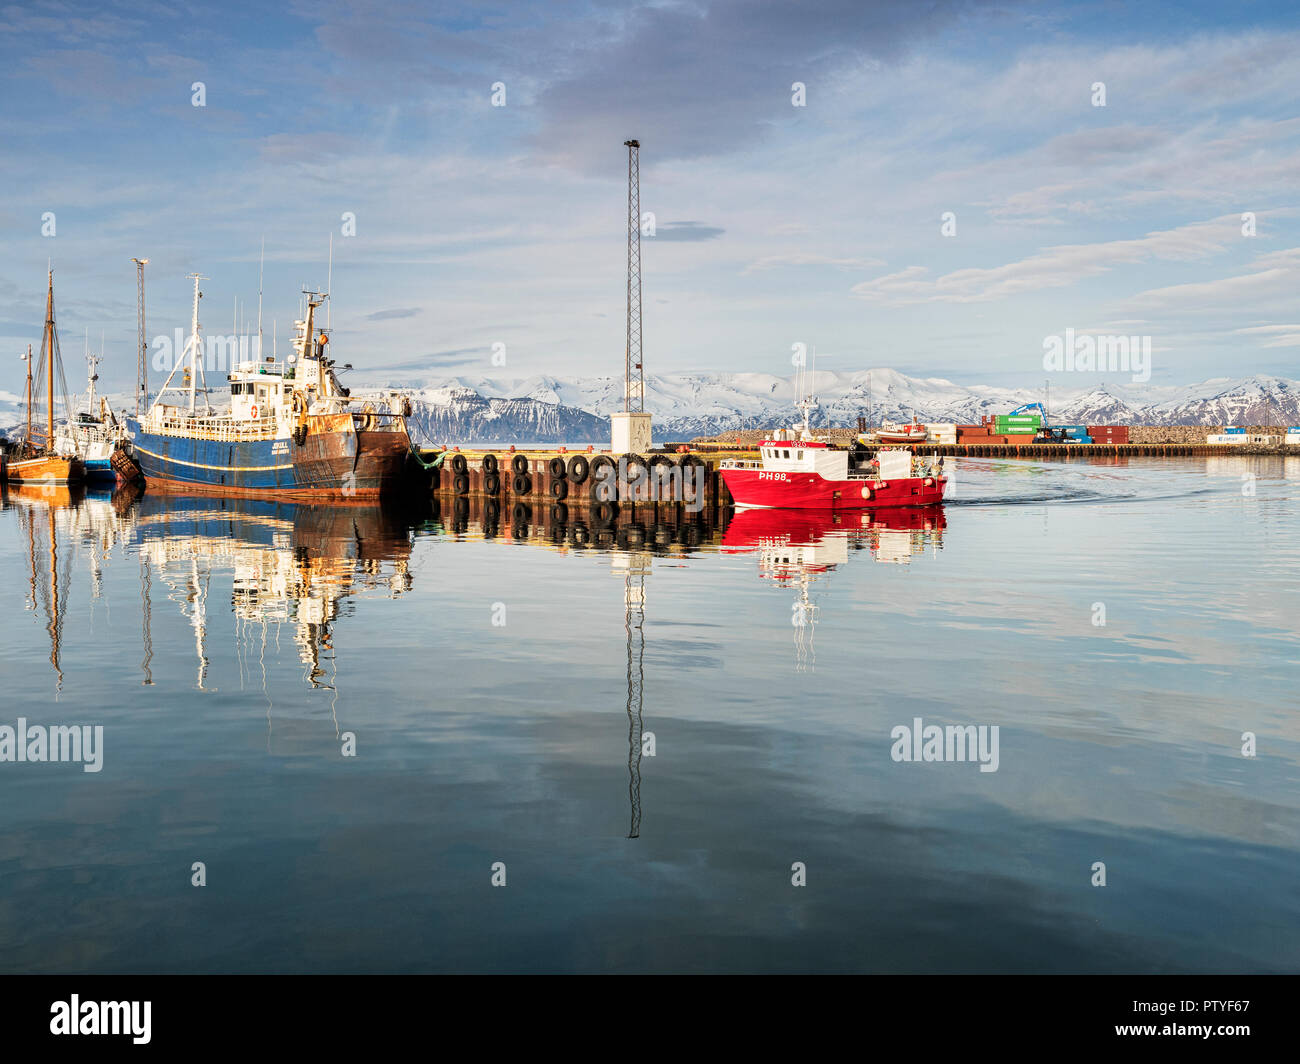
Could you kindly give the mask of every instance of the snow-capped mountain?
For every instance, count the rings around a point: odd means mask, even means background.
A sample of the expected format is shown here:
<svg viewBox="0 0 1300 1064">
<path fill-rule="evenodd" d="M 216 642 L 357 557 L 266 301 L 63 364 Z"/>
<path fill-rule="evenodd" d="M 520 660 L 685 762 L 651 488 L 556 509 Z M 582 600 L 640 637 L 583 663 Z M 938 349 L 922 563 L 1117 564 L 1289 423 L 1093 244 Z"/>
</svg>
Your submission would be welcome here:
<svg viewBox="0 0 1300 1064">
<path fill-rule="evenodd" d="M 517 442 L 600 442 L 608 439 L 608 414 L 622 408 L 622 381 L 616 377 L 572 378 L 541 376 L 516 381 L 486 378 L 463 378 L 429 383 L 411 392 L 435 440 L 511 440 Z M 1243 424 L 1300 424 L 1300 382 L 1263 375 L 1233 380 L 1218 378 L 1192 386 L 1130 388 L 1116 385 L 1052 388 L 1049 410 L 1057 423 L 1206 425 Z M 820 404 L 813 423 L 852 426 L 860 415 L 879 420 L 909 420 L 914 415 L 924 421 L 978 423 L 982 416 L 1003 413 L 1021 404 L 1045 400 L 1041 389 L 963 386 L 941 378 L 916 378 L 886 368 L 850 374 L 817 372 L 815 390 Z M 655 415 L 655 437 L 659 440 L 685 440 L 737 430 L 771 427 L 795 421 L 793 380 L 755 372 L 751 374 L 683 374 L 648 376 L 645 407 Z"/>
<path fill-rule="evenodd" d="M 378 388 L 400 388 L 414 399 L 413 434 L 423 443 L 608 443 L 610 413 L 622 408 L 622 378 L 537 376 L 520 380 L 481 378 L 388 379 L 379 374 L 354 383 L 354 395 Z M 1049 407 L 1053 422 L 1071 424 L 1300 425 L 1300 381 L 1257 375 L 1238 379 L 1216 378 L 1190 386 L 1138 387 L 1119 385 L 1065 387 L 1052 384 Z M 985 415 L 1004 413 L 1024 403 L 1045 400 L 1041 389 L 957 384 L 942 378 L 919 378 L 880 368 L 849 374 L 819 371 L 814 384 L 820 406 L 813 420 L 818 425 L 852 426 L 860 415 L 880 420 L 911 420 L 976 423 Z M 656 441 L 683 441 L 732 431 L 788 425 L 796 421 L 794 380 L 769 374 L 667 374 L 648 377 L 645 407 L 654 414 Z M 15 427 L 23 418 L 22 396 L 0 391 L 0 429 Z M 120 410 L 127 397 L 115 395 L 109 399 Z"/>
</svg>

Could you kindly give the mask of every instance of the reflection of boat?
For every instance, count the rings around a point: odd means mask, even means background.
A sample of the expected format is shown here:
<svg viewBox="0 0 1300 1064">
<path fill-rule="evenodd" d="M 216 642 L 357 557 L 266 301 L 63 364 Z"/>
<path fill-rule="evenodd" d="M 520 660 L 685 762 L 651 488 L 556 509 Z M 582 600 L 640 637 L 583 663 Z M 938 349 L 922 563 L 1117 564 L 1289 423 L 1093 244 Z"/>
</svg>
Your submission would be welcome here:
<svg viewBox="0 0 1300 1064">
<path fill-rule="evenodd" d="M 758 553 L 761 573 L 783 583 L 800 574 L 827 572 L 847 560 L 849 549 L 868 549 L 882 562 L 906 561 L 927 547 L 941 545 L 946 520 L 941 506 L 923 509 L 897 508 L 846 513 L 799 510 L 759 509 L 738 511 L 727 524 L 720 549 L 727 553 Z"/>
<path fill-rule="evenodd" d="M 197 382 L 204 372 L 198 313 L 200 294 L 196 275 L 188 361 L 179 358 L 148 414 L 132 422 L 135 455 L 150 488 L 260 495 L 277 498 L 331 495 L 372 499 L 397 487 L 411 448 L 404 417 L 409 411 L 408 400 L 393 399 L 387 412 L 368 402 L 354 411 L 348 390 L 340 386 L 326 353 L 328 337 L 314 326 L 314 313 L 325 297 L 311 293 L 288 364 L 269 359 L 238 362 L 229 373 L 231 407 L 222 413 L 207 408 L 207 387 L 202 388 L 206 411 L 196 412 Z M 167 405 L 161 400 L 168 390 L 188 392 L 187 405 Z M 183 366 L 186 370 L 185 387 L 172 389 L 172 379 Z"/>
<path fill-rule="evenodd" d="M 208 586 L 214 569 L 232 572 L 231 609 L 240 622 L 291 624 L 312 686 L 331 686 L 322 682 L 321 651 L 332 651 L 331 625 L 338 618 L 341 601 L 370 591 L 396 597 L 410 588 L 411 527 L 403 511 L 372 505 L 299 505 L 260 500 L 145 493 L 136 504 L 136 537 L 149 570 L 170 588 L 194 630 L 200 688 L 206 683 Z"/>
<path fill-rule="evenodd" d="M 31 610 L 42 609 L 47 620 L 46 629 L 50 639 L 50 662 L 56 677 L 56 690 L 62 688 L 62 620 L 66 613 L 69 578 L 69 552 L 60 553 L 57 526 L 57 515 L 80 501 L 81 493 L 74 487 L 45 485 L 11 486 L 3 493 L 4 505 L 17 511 L 27 534 L 30 574 L 26 609 Z M 48 558 L 41 558 L 42 550 Z"/>
<path fill-rule="evenodd" d="M 80 483 L 84 475 L 84 465 L 76 454 L 68 455 L 58 454 L 55 444 L 54 411 L 54 390 L 56 369 L 61 380 L 62 372 L 57 334 L 54 321 L 52 269 L 48 276 L 46 319 L 40 355 L 40 371 L 33 378 L 31 347 L 27 351 L 26 408 L 26 432 L 17 453 L 9 457 L 5 465 L 5 477 L 10 483 L 56 485 Z M 45 391 L 46 407 L 46 424 L 43 431 L 33 424 L 34 382 Z"/>
<path fill-rule="evenodd" d="M 810 596 L 814 583 L 848 561 L 850 550 L 869 549 L 880 562 L 905 562 L 928 546 L 940 546 L 945 520 L 941 506 L 924 509 L 889 508 L 877 511 L 832 512 L 807 510 L 758 509 L 737 511 L 728 524 L 722 538 L 721 551 L 732 554 L 757 554 L 760 577 L 771 579 L 777 586 L 796 589 L 800 595 L 792 605 L 791 621 L 794 631 L 797 667 L 802 671 L 815 665 L 814 635 L 819 607 Z"/>
</svg>

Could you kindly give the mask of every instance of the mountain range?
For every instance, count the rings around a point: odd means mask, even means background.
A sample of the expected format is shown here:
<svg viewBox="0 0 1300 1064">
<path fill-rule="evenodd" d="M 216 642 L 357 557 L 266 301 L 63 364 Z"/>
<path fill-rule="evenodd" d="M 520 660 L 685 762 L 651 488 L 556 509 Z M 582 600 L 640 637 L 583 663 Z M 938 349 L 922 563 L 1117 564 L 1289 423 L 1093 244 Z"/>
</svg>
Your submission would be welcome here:
<svg viewBox="0 0 1300 1064">
<path fill-rule="evenodd" d="M 1264 375 L 1210 379 L 1191 386 L 1133 386 L 1113 384 L 1052 388 L 1049 398 L 1039 389 L 957 384 L 942 378 L 911 377 L 889 368 L 851 373 L 817 372 L 814 380 L 819 406 L 811 421 L 816 425 L 853 426 L 860 415 L 873 420 L 978 423 L 982 416 L 1007 412 L 1019 405 L 1047 399 L 1052 422 L 1071 424 L 1225 425 L 1300 424 L 1300 381 Z M 353 381 L 354 395 L 378 388 L 400 388 L 413 399 L 412 433 L 423 443 L 568 444 L 608 442 L 610 413 L 623 408 L 620 378 L 536 376 L 524 379 L 396 377 L 378 374 Z M 655 442 L 682 441 L 734 431 L 792 424 L 797 418 L 793 379 L 767 374 L 666 374 L 647 377 L 645 408 L 653 413 Z M 22 422 L 22 396 L 0 391 L 0 428 L 11 428 Z M 111 398 L 120 410 L 124 397 Z"/>
<path fill-rule="evenodd" d="M 1047 401 L 1053 423 L 1150 425 L 1300 424 L 1300 381 L 1261 375 L 1238 378 L 1216 378 L 1189 386 L 1136 388 L 1109 384 L 1072 388 L 1053 387 L 1048 398 L 1041 389 L 956 384 L 945 379 L 911 377 L 888 368 L 848 374 L 817 372 L 814 386 L 819 405 L 811 421 L 816 425 L 853 426 L 860 415 L 873 420 L 978 423 L 983 416 L 1006 412 L 1025 403 Z M 371 385 L 405 384 L 417 407 L 415 423 L 429 442 L 583 443 L 608 441 L 608 414 L 623 408 L 621 378 L 539 376 L 520 380 L 463 377 L 428 382 L 375 380 Z M 656 443 L 794 423 L 797 418 L 793 380 L 768 374 L 668 374 L 647 377 L 645 408 L 653 413 Z"/>
</svg>

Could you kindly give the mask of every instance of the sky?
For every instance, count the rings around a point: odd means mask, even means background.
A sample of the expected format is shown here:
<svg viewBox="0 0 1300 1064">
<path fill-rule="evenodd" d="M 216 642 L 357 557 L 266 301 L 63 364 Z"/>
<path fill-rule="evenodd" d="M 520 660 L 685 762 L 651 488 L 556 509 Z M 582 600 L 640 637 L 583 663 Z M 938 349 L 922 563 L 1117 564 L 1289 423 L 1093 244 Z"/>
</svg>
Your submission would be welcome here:
<svg viewBox="0 0 1300 1064">
<path fill-rule="evenodd" d="M 1293 376 L 1300 339 L 1300 8 L 1282 3 L 994 3 L 900 0 L 476 3 L 33 3 L 0 7 L 0 350 L 11 354 L 0 389 L 20 393 L 26 343 L 40 344 L 47 263 L 53 263 L 60 337 L 69 385 L 82 379 L 83 336 L 105 351 L 100 387 L 129 389 L 135 373 L 136 257 L 146 257 L 149 338 L 189 327 L 192 272 L 203 273 L 202 326 L 216 333 L 257 329 L 259 253 L 264 242 L 263 335 L 282 355 L 303 287 L 329 288 L 334 357 L 363 368 L 427 369 L 430 379 L 616 375 L 623 371 L 628 138 L 640 140 L 641 202 L 656 230 L 642 239 L 646 373 L 789 373 L 792 344 L 817 351 L 818 367 L 847 373 L 878 365 L 967 384 L 1040 385 L 1046 339 L 1066 331 L 1152 336 L 1151 387 L 1257 373 Z"/>
</svg>

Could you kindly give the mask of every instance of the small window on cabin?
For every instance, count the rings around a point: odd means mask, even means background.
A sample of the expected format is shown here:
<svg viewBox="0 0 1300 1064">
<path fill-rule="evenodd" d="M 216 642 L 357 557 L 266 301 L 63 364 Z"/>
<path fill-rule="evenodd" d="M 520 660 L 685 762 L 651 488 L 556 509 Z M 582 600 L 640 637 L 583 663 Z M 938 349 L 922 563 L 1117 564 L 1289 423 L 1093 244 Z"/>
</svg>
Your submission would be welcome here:
<svg viewBox="0 0 1300 1064">
<path fill-rule="evenodd" d="M 797 460 L 802 460 L 804 456 L 804 452 L 800 449 L 796 454 Z"/>
<path fill-rule="evenodd" d="M 783 453 L 783 457 L 786 459 L 790 459 L 790 452 L 787 448 Z"/>
</svg>

